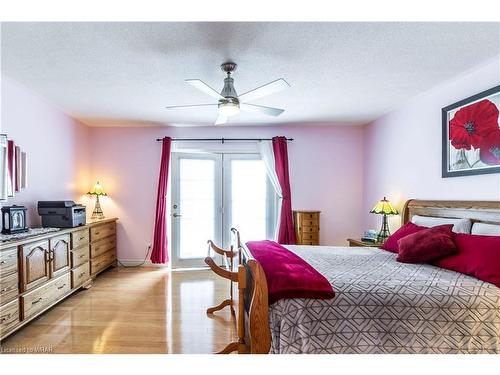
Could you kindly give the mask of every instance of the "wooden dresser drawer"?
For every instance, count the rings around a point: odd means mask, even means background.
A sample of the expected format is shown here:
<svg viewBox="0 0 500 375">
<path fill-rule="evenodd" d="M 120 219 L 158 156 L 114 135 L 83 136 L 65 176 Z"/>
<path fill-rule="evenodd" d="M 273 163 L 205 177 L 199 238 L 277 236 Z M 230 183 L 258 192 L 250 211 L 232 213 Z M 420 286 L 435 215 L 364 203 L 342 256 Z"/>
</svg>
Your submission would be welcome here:
<svg viewBox="0 0 500 375">
<path fill-rule="evenodd" d="M 73 268 L 77 267 L 86 262 L 88 262 L 90 256 L 89 253 L 89 246 L 87 243 L 87 245 L 71 251 L 71 267 Z"/>
<path fill-rule="evenodd" d="M 299 226 L 319 226 L 319 218 L 311 219 L 307 219 L 301 218 L 303 219 L 299 220 Z"/>
<path fill-rule="evenodd" d="M 0 307 L 0 337 L 7 333 L 11 330 L 18 324 L 20 320 L 19 307 L 19 300 L 17 299 L 9 303 Z"/>
<path fill-rule="evenodd" d="M 314 220 L 319 221 L 319 212 L 301 212 L 299 215 L 300 219 L 305 221 L 308 220 Z"/>
<path fill-rule="evenodd" d="M 8 274 L 18 272 L 18 252 L 17 247 L 6 249 L 0 251 L 0 277 L 3 277 Z"/>
<path fill-rule="evenodd" d="M 319 226 L 300 226 L 299 229 L 300 232 L 305 233 L 319 233 Z"/>
<path fill-rule="evenodd" d="M 301 233 L 300 236 L 304 241 L 319 241 L 319 233 L 317 232 L 306 233 L 308 232 L 304 233 Z"/>
<path fill-rule="evenodd" d="M 18 297 L 18 272 L 5 276 L 1 274 L 0 283 L 0 305 L 4 304 Z"/>
<path fill-rule="evenodd" d="M 91 244 L 91 251 L 90 249 L 91 258 L 95 258 L 108 251 L 112 249 L 115 249 L 116 243 L 116 238 L 115 236 L 111 236 L 98 241 Z"/>
<path fill-rule="evenodd" d="M 23 319 L 29 318 L 45 308 L 55 302 L 71 290 L 71 281 L 70 274 L 69 272 L 30 292 L 24 294 L 21 298 L 23 313 Z"/>
<path fill-rule="evenodd" d="M 114 262 L 116 258 L 114 252 L 112 251 L 107 251 L 109 252 L 103 254 L 96 258 L 91 259 L 90 264 L 91 262 L 91 275 L 95 275 L 96 274 Z"/>
<path fill-rule="evenodd" d="M 80 247 L 89 243 L 90 233 L 89 235 L 89 230 L 90 229 L 86 228 L 85 229 L 77 231 L 71 233 L 71 247 L 72 249 L 76 249 Z"/>
<path fill-rule="evenodd" d="M 95 242 L 96 241 L 112 235 L 115 234 L 115 222 L 111 222 L 109 223 L 97 225 L 95 226 L 90 228 L 90 236 L 91 242 Z"/>
<path fill-rule="evenodd" d="M 72 287 L 73 289 L 78 287 L 88 280 L 90 279 L 90 269 L 89 262 L 86 262 L 77 268 L 71 271 L 71 277 Z"/>
</svg>

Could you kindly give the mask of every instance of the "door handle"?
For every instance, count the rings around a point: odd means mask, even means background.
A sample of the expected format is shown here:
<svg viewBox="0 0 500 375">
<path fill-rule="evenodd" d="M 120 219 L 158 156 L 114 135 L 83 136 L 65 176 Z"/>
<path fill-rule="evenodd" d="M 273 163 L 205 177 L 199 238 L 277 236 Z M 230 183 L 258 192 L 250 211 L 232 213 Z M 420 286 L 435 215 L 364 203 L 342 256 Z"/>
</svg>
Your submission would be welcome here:
<svg viewBox="0 0 500 375">
<path fill-rule="evenodd" d="M 172 216 L 175 217 L 181 217 L 182 215 L 181 214 L 173 213 Z"/>
</svg>

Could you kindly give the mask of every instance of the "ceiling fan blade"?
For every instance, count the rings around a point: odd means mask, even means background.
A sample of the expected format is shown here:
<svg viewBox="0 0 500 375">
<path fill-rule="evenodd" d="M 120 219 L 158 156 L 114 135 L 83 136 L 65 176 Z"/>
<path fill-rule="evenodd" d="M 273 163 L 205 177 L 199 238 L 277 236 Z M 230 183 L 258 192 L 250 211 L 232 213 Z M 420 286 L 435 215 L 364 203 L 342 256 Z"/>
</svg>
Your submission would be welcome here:
<svg viewBox="0 0 500 375">
<path fill-rule="evenodd" d="M 290 87 L 287 81 L 282 78 L 276 80 L 240 95 L 238 98 L 240 102 L 244 101 L 246 102 L 258 99 L 278 92 Z"/>
<path fill-rule="evenodd" d="M 278 116 L 286 110 L 283 109 L 275 108 L 246 103 L 240 103 L 240 108 L 245 111 L 264 114 L 265 115 L 274 116 Z"/>
<path fill-rule="evenodd" d="M 215 122 L 215 125 L 219 125 L 227 123 L 228 118 L 219 114 Z"/>
<path fill-rule="evenodd" d="M 195 104 L 193 105 L 181 105 L 171 106 L 167 106 L 164 108 L 171 109 L 185 109 L 197 107 L 206 107 L 217 106 L 217 104 Z"/>
<path fill-rule="evenodd" d="M 187 79 L 186 82 L 201 91 L 217 99 L 224 99 L 224 97 L 214 89 L 202 81 L 198 79 Z"/>
</svg>

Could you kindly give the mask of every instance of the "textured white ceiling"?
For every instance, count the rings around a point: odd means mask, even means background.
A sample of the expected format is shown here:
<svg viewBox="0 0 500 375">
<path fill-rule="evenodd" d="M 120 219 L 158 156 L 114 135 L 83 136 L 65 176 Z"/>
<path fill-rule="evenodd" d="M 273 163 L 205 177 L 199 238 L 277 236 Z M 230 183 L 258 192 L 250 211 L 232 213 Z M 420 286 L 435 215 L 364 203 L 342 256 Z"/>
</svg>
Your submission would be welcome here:
<svg viewBox="0 0 500 375">
<path fill-rule="evenodd" d="M 409 98 L 500 54 L 500 23 L 237 23 L 2 23 L 2 72 L 37 92 L 67 112 L 93 126 L 123 125 L 157 123 L 176 125 L 212 125 L 216 117 L 216 109 L 166 110 L 165 105 L 208 103 L 212 99 L 185 83 L 184 79 L 198 77 L 220 91 L 224 76 L 218 66 L 227 59 L 234 60 L 239 66 L 234 76 L 237 92 L 242 93 L 277 78 L 286 78 L 292 88 L 254 102 L 259 104 L 284 108 L 285 112 L 278 118 L 242 113 L 230 119 L 230 124 L 315 123 L 337 123 L 360 124 L 374 119 L 396 107 Z"/>
</svg>

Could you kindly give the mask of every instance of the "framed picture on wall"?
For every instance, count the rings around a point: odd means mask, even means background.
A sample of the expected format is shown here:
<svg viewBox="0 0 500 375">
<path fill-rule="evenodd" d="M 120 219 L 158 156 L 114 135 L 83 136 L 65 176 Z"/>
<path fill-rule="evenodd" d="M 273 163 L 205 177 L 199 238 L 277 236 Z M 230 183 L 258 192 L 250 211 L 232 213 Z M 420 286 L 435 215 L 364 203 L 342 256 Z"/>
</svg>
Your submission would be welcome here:
<svg viewBox="0 0 500 375">
<path fill-rule="evenodd" d="M 500 127 L 499 120 L 500 98 L 500 85 L 450 105 L 442 109 L 442 177 L 449 177 L 496 173 L 500 173 Z"/>
<path fill-rule="evenodd" d="M 0 134 L 0 201 L 7 200 L 8 194 L 8 176 L 9 178 L 8 171 L 8 142 L 7 135 Z"/>
</svg>

